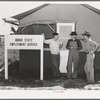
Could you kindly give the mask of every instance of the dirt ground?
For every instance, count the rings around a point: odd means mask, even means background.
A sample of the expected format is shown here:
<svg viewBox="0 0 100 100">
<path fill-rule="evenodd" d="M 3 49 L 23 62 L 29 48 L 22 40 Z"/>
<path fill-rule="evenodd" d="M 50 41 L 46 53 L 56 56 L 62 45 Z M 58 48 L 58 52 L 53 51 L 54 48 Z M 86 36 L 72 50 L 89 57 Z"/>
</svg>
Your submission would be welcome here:
<svg viewBox="0 0 100 100">
<path fill-rule="evenodd" d="M 82 90 L 100 90 L 100 72 L 95 72 L 95 82 L 92 84 L 87 84 L 86 78 L 79 77 L 76 79 L 67 79 L 67 78 L 63 76 L 59 79 L 58 80 L 52 79 L 44 80 L 42 81 L 38 79 L 34 79 L 33 77 L 25 78 L 18 77 L 12 76 L 10 76 L 8 80 L 5 80 L 4 77 L 4 70 L 2 70 L 0 73 L 0 90 L 65 90 L 69 89 L 71 90 L 75 89 Z M 14 50 L 15 51 L 9 51 L 8 54 L 9 56 L 8 57 L 9 65 L 18 60 L 19 60 L 18 57 L 18 51 Z M 4 67 L 3 61 L 4 62 L 2 59 L 4 58 L 4 47 L 2 46 L 0 46 L 0 69 L 1 69 L 5 68 Z M 10 69 L 12 70 L 14 69 Z M 15 71 L 11 71 L 13 72 Z"/>
<path fill-rule="evenodd" d="M 4 77 L 4 73 L 1 74 L 0 72 L 0 90 L 68 90 L 66 89 L 75 90 L 73 89 L 82 90 L 100 90 L 100 76 L 99 72 L 98 74 L 96 74 L 95 82 L 91 84 L 88 84 L 86 80 L 87 79 L 76 78 L 78 79 L 67 79 L 66 77 L 62 77 L 59 79 L 51 79 L 40 81 L 42 80 L 32 78 L 32 77 L 27 78 L 21 77 L 16 77 L 10 76 L 8 80 L 5 80 Z"/>
</svg>

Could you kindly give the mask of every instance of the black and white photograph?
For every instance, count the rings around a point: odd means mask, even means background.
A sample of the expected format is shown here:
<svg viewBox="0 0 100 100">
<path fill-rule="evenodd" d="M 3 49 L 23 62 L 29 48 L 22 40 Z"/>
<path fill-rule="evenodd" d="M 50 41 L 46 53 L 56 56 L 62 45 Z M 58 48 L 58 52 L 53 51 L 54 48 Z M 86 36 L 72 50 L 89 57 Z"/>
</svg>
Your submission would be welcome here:
<svg viewBox="0 0 100 100">
<path fill-rule="evenodd" d="M 78 1 L 65 2 L 57 1 L 51 2 L 53 1 L 10 1 L 0 2 L 0 98 L 36 98 L 60 98 L 64 98 L 62 99 L 69 98 L 100 98 L 99 94 L 100 90 L 100 3 L 99 1 L 93 2 L 95 1 L 90 1 L 86 2 Z"/>
</svg>

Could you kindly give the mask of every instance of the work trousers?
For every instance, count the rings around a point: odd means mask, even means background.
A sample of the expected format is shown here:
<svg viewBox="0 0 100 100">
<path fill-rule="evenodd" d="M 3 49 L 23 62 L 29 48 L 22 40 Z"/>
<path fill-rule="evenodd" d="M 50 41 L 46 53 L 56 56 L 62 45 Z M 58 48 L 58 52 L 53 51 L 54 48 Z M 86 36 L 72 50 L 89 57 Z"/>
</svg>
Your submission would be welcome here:
<svg viewBox="0 0 100 100">
<path fill-rule="evenodd" d="M 94 82 L 94 66 L 93 68 L 95 55 L 94 53 L 88 53 L 87 56 L 86 62 L 84 68 L 87 78 L 87 81 L 90 82 Z"/>
<path fill-rule="evenodd" d="M 76 78 L 77 76 L 77 70 L 79 59 L 79 51 L 76 49 L 73 49 L 69 50 L 68 60 L 67 67 L 67 77 L 70 78 Z M 72 70 L 72 64 L 73 66 L 73 73 Z"/>
<path fill-rule="evenodd" d="M 60 72 L 59 68 L 60 64 L 59 66 L 60 62 L 60 54 L 57 55 L 51 54 L 51 58 L 52 64 L 53 73 L 54 77 L 59 78 L 60 76 Z"/>
</svg>

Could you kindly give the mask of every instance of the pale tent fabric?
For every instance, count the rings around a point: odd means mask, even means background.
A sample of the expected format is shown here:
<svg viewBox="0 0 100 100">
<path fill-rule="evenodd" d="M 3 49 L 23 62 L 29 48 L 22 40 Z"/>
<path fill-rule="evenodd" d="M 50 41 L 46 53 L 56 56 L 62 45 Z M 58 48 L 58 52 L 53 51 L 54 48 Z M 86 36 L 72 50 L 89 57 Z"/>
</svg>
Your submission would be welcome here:
<svg viewBox="0 0 100 100">
<path fill-rule="evenodd" d="M 100 44 L 100 11 L 97 9 L 88 5 L 84 4 L 45 4 L 36 8 L 21 14 L 14 16 L 11 17 L 18 19 L 20 23 L 20 27 L 23 27 L 28 26 L 34 24 L 50 24 L 63 23 L 67 23 L 67 22 L 69 23 L 74 22 L 76 26 L 76 31 L 78 34 L 82 34 L 85 31 L 89 31 L 91 33 L 93 40 Z"/>
</svg>

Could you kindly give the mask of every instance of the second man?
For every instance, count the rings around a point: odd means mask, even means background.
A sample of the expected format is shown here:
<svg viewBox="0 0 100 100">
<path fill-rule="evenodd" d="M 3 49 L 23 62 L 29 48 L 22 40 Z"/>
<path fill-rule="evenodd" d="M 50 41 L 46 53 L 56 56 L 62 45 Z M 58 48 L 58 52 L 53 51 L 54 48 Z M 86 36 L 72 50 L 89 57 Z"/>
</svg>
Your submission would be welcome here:
<svg viewBox="0 0 100 100">
<path fill-rule="evenodd" d="M 82 48 L 82 45 L 80 41 L 81 40 L 79 40 L 76 38 L 77 34 L 76 32 L 71 32 L 70 37 L 71 35 L 71 39 L 68 40 L 66 47 L 69 51 L 68 59 L 67 68 L 67 78 L 69 79 L 73 78 L 71 79 L 75 79 L 77 76 L 77 70 L 79 59 L 79 50 L 83 49 Z M 73 66 L 73 73 L 72 70 L 72 64 Z"/>
</svg>

